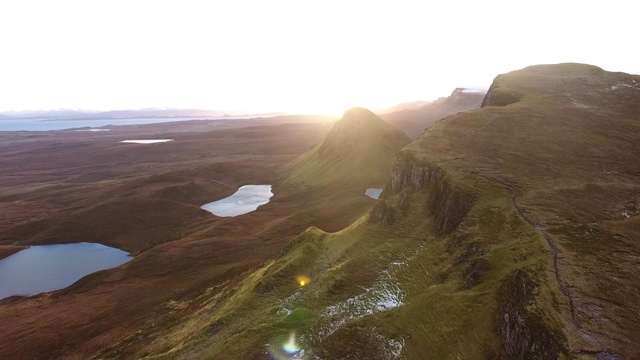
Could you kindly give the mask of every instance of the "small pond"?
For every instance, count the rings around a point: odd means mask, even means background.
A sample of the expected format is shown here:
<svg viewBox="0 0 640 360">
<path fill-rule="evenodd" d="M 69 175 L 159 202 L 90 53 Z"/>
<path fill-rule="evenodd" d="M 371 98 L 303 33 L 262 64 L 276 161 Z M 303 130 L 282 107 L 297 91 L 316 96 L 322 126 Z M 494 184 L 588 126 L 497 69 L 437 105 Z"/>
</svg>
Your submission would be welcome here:
<svg viewBox="0 0 640 360">
<path fill-rule="evenodd" d="M 224 217 L 233 217 L 254 211 L 260 206 L 268 203 L 270 198 L 274 195 L 271 190 L 273 186 L 269 185 L 246 185 L 241 187 L 233 194 L 229 197 L 202 205 L 201 208 L 217 216 Z"/>
<path fill-rule="evenodd" d="M 141 139 L 139 140 L 125 140 L 121 141 L 121 143 L 125 143 L 144 144 L 150 144 L 161 143 L 173 141 L 175 140 L 171 139 Z"/>
<path fill-rule="evenodd" d="M 18 295 L 28 296 L 60 289 L 67 287 L 86 275 L 98 271 L 116 267 L 133 259 L 127 252 L 100 244 L 83 242 L 80 243 L 32 246 L 0 260 L 0 299 L 11 296 Z"/>
<path fill-rule="evenodd" d="M 369 196 L 370 198 L 375 199 L 377 200 L 381 194 L 383 190 L 384 189 L 378 188 L 367 188 L 365 192 L 365 195 Z"/>
</svg>

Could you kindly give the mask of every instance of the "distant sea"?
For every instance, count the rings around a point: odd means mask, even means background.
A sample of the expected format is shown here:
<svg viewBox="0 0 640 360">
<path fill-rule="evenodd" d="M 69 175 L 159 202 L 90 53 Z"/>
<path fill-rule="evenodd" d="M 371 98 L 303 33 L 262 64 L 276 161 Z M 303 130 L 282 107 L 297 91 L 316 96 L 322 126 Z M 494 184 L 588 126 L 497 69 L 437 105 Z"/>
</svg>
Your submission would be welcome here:
<svg viewBox="0 0 640 360">
<path fill-rule="evenodd" d="M 61 130 L 79 128 L 98 128 L 110 125 L 114 126 L 121 125 L 151 124 L 190 120 L 219 120 L 244 119 L 253 117 L 254 116 L 243 116 L 207 117 L 196 117 L 146 118 L 121 118 L 99 119 L 6 119 L 8 120 L 0 119 L 0 131 L 42 131 Z"/>
</svg>

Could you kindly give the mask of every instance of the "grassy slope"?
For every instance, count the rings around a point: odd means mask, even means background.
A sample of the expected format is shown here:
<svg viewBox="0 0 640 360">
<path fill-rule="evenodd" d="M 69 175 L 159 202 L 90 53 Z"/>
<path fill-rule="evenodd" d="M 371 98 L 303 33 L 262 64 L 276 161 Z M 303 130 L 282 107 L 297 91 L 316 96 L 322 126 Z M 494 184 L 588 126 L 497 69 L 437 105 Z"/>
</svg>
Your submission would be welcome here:
<svg viewBox="0 0 640 360">
<path fill-rule="evenodd" d="M 493 325 L 496 314 L 496 289 L 501 278 L 509 272 L 515 259 L 519 259 L 521 265 L 539 269 L 550 266 L 550 259 L 537 234 L 526 226 L 511 207 L 509 196 L 503 191 L 498 190 L 493 194 L 502 196 L 482 199 L 464 222 L 464 230 L 454 236 L 436 238 L 430 234 L 432 225 L 425 207 L 429 194 L 425 191 L 414 194 L 406 217 L 402 217 L 393 227 L 368 223 L 366 217 L 338 233 L 326 233 L 314 228 L 300 235 L 286 255 L 251 274 L 222 304 L 216 296 L 197 317 L 186 320 L 176 328 L 181 336 L 188 327 L 192 336 L 188 342 L 178 345 L 159 358 L 191 358 L 195 357 L 243 359 L 262 358 L 267 349 L 276 355 L 293 331 L 307 355 L 325 358 L 340 358 L 348 355 L 371 359 L 393 358 L 389 349 L 402 343 L 404 358 L 473 359 L 486 352 L 497 352 L 500 344 L 493 334 Z M 480 286 L 467 290 L 462 287 L 463 273 L 468 265 L 463 250 L 470 242 L 482 243 L 489 251 L 484 257 L 493 264 Z M 331 306 L 344 306 L 349 303 L 358 298 L 361 303 L 346 307 L 356 315 L 341 326 L 342 311 L 332 316 L 325 315 Z M 377 305 L 385 303 L 384 299 L 396 299 L 405 305 L 378 312 Z M 296 282 L 296 275 L 308 275 L 311 279 L 310 285 L 300 288 Z M 549 300 L 554 296 L 552 289 L 544 288 L 538 296 Z"/>
<path fill-rule="evenodd" d="M 336 123 L 323 142 L 319 144 L 285 167 L 283 171 L 288 182 L 296 184 L 316 186 L 327 186 L 335 183 L 346 184 L 358 184 L 368 186 L 380 186 L 386 179 L 391 169 L 391 158 L 404 146 L 411 142 L 401 131 L 388 124 L 368 110 L 361 108 L 355 108 L 346 112 L 341 120 Z"/>
</svg>

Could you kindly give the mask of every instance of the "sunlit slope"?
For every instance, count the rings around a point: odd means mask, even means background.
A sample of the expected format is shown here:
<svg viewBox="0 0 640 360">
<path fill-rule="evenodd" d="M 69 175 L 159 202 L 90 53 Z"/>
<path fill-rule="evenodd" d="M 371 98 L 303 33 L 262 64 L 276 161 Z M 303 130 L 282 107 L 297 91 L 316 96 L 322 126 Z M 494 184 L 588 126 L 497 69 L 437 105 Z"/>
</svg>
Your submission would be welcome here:
<svg viewBox="0 0 640 360">
<path fill-rule="evenodd" d="M 636 288 L 639 280 L 640 196 L 640 78 L 576 63 L 531 67 L 497 77 L 480 110 L 452 116 L 440 122 L 395 156 L 384 195 L 367 216 L 335 234 L 311 228 L 292 241 L 281 257 L 248 274 L 242 284 L 213 292 L 200 312 L 168 329 L 161 329 L 144 351 L 160 358 L 299 359 L 623 359 L 640 358 L 640 299 Z"/>
<path fill-rule="evenodd" d="M 368 110 L 361 108 L 354 108 L 347 111 L 341 119 L 335 123 L 333 128 L 327 135 L 325 140 L 285 167 L 283 171 L 289 183 L 317 186 L 329 185 L 336 182 L 351 184 L 355 183 L 377 185 L 385 182 L 391 169 L 391 159 L 404 146 L 411 142 L 401 131 L 390 125 Z"/>
</svg>

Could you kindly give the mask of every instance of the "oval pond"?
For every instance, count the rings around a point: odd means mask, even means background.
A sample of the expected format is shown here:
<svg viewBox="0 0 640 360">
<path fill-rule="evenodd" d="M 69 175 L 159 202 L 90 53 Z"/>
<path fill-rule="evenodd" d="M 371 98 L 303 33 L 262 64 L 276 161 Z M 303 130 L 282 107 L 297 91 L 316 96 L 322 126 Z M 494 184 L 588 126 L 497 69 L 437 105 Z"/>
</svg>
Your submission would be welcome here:
<svg viewBox="0 0 640 360">
<path fill-rule="evenodd" d="M 118 266 L 133 259 L 127 252 L 100 244 L 83 242 L 80 243 L 32 246 L 0 260 L 0 299 L 11 296 L 18 295 L 29 296 L 65 288 L 85 276 L 96 271 L 108 269 Z"/>
<path fill-rule="evenodd" d="M 369 196 L 370 198 L 375 199 L 377 200 L 381 194 L 383 190 L 384 189 L 378 188 L 367 188 L 365 192 L 365 195 Z"/>
<path fill-rule="evenodd" d="M 217 201 L 211 202 L 201 206 L 201 208 L 217 216 L 224 217 L 233 217 L 254 211 L 260 206 L 268 203 L 270 198 L 274 195 L 271 190 L 272 186 L 270 185 L 246 185 L 239 188 L 235 193 L 228 197 Z"/>
</svg>

